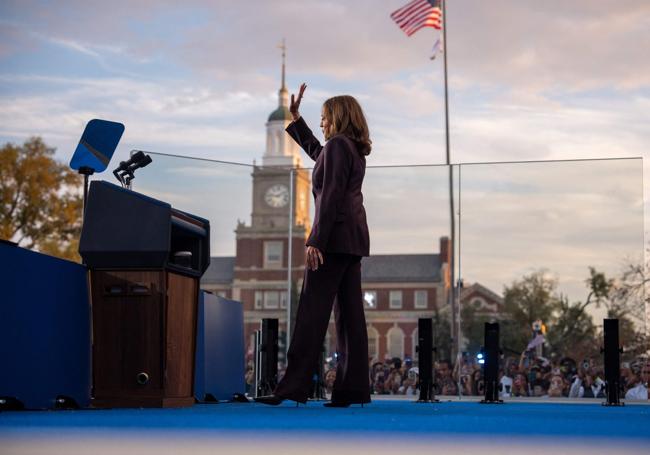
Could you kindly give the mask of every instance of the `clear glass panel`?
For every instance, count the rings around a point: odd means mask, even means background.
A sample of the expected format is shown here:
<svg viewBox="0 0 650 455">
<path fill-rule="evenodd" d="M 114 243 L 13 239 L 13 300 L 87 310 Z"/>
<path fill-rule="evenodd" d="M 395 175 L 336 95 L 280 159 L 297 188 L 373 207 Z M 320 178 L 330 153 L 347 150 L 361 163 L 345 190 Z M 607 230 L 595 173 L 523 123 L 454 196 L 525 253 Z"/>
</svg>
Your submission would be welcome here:
<svg viewBox="0 0 650 455">
<path fill-rule="evenodd" d="M 630 362 L 646 351 L 643 289 L 638 287 L 639 274 L 625 274 L 643 269 L 643 214 L 642 163 L 640 159 L 462 165 L 460 195 L 460 264 L 463 284 L 460 294 L 464 360 L 460 368 L 463 381 L 468 381 L 473 394 L 482 395 L 481 373 L 475 359 L 483 343 L 484 322 L 500 322 L 502 396 L 567 397 L 603 396 L 603 358 L 599 350 L 603 343 L 603 317 L 619 317 L 621 343 L 626 349 L 623 360 Z"/>
<path fill-rule="evenodd" d="M 250 223 L 252 193 L 251 176 L 254 166 L 171 156 L 151 153 L 153 162 L 145 168 L 138 170 L 132 184 L 132 190 L 171 204 L 173 208 L 197 215 L 209 220 L 211 229 L 210 238 L 211 257 L 234 257 L 236 253 L 236 229 L 239 221 Z"/>
<path fill-rule="evenodd" d="M 445 282 L 449 269 L 450 208 L 449 203 L 449 171 L 447 166 L 405 166 L 400 167 L 368 167 L 363 185 L 364 202 L 370 234 L 370 256 L 362 259 L 362 286 L 370 350 L 372 390 L 376 394 L 407 395 L 413 399 L 418 397 L 419 364 L 417 351 L 419 318 L 432 318 L 434 343 L 437 348 L 436 358 L 449 366 L 452 353 L 451 326 L 451 315 Z M 330 327 L 331 337 L 330 352 L 336 349 L 336 336 L 333 323 Z M 451 382 L 451 368 L 446 368 L 442 382 Z"/>
</svg>

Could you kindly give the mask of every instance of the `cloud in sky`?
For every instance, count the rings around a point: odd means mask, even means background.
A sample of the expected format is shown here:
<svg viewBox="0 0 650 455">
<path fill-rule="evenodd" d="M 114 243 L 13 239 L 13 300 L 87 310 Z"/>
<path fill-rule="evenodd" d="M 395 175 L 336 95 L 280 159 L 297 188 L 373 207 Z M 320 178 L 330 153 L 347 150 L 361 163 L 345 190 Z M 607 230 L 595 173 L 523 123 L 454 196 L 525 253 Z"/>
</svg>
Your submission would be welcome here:
<svg viewBox="0 0 650 455">
<path fill-rule="evenodd" d="M 252 163 L 264 153 L 266 117 L 277 105 L 280 53 L 276 45 L 286 36 L 288 48 L 288 83 L 293 90 L 304 80 L 309 83 L 302 114 L 316 127 L 322 100 L 337 93 L 352 93 L 361 100 L 370 123 L 374 148 L 368 164 L 445 163 L 442 61 L 427 59 L 437 33 L 427 28 L 408 39 L 389 18 L 389 14 L 407 1 L 342 0 L 226 1 L 113 1 L 66 1 L 54 7 L 41 1 L 2 1 L 0 13 L 0 140 L 19 142 L 35 134 L 57 148 L 60 159 L 68 160 L 87 120 L 96 117 L 124 121 L 127 129 L 114 160 L 123 159 L 132 148 Z M 650 133 L 650 61 L 645 54 L 650 47 L 650 3 L 644 0 L 590 0 L 526 2 L 515 0 L 460 0 L 448 2 L 448 44 L 452 162 L 470 162 L 647 156 Z M 413 189 L 416 201 L 424 197 Z M 650 186 L 643 184 L 649 201 Z M 433 214 L 425 222 L 437 223 Z M 163 195 L 166 189 L 150 187 Z"/>
</svg>

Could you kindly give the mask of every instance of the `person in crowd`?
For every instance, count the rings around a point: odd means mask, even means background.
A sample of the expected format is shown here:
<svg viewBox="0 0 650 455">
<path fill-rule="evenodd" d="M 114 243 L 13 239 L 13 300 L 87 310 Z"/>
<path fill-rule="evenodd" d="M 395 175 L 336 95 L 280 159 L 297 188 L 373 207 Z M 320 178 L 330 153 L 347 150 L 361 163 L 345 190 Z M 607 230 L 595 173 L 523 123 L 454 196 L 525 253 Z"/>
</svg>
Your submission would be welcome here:
<svg viewBox="0 0 650 455">
<path fill-rule="evenodd" d="M 596 376 L 591 368 L 580 371 L 578 375 L 575 376 L 569 392 L 569 397 L 574 398 L 604 398 L 604 382 L 600 378 Z"/>
<path fill-rule="evenodd" d="M 452 375 L 452 362 L 446 359 L 438 361 L 434 363 L 434 384 L 436 384 L 436 389 L 438 394 L 445 395 L 449 393 L 443 393 L 443 389 L 449 392 L 453 388 L 455 392 L 450 394 L 453 395 L 457 393 L 457 389 L 454 382 Z"/>
<path fill-rule="evenodd" d="M 620 383 L 621 389 L 625 391 L 628 390 L 629 379 L 632 374 L 632 371 L 629 362 L 622 362 L 620 368 Z"/>
<path fill-rule="evenodd" d="M 372 389 L 374 394 L 385 394 L 384 382 L 387 375 L 386 374 L 383 363 L 377 363 L 373 365 L 373 370 L 374 374 L 373 378 Z"/>
<path fill-rule="evenodd" d="M 461 395 L 468 396 L 475 394 L 475 385 L 473 379 L 473 374 L 478 366 L 474 365 L 472 358 L 468 352 L 463 352 L 459 362 L 452 366 L 452 378 L 456 384 L 460 383 L 461 391 Z"/>
<path fill-rule="evenodd" d="M 409 395 L 417 395 L 419 388 L 419 367 L 413 367 L 408 370 L 406 378 L 403 381 L 399 391 L 400 394 Z"/>
<path fill-rule="evenodd" d="M 324 379 L 324 383 L 327 395 L 331 395 L 336 378 L 336 370 L 335 368 L 331 368 L 326 371 Z"/>
<path fill-rule="evenodd" d="M 507 376 L 513 379 L 518 372 L 519 371 L 517 359 L 513 358 L 507 358 L 505 362 L 505 364 L 506 376 Z"/>
<path fill-rule="evenodd" d="M 252 366 L 248 366 L 246 370 L 245 375 L 245 393 L 249 395 L 249 396 L 253 394 L 254 392 L 253 387 L 254 389 L 255 374 L 254 369 Z"/>
<path fill-rule="evenodd" d="M 506 370 L 502 369 L 499 372 L 499 378 L 500 390 L 499 395 L 500 399 L 508 398 L 512 396 L 513 379 Z"/>
<path fill-rule="evenodd" d="M 554 374 L 550 380 L 548 391 L 548 397 L 555 398 L 563 397 L 565 393 L 565 389 L 566 387 L 564 379 L 560 374 Z"/>
<path fill-rule="evenodd" d="M 374 362 L 370 368 L 370 392 L 376 395 L 380 394 L 383 390 L 384 386 L 383 384 L 384 380 L 384 367 L 383 363 L 379 362 Z M 380 391 L 377 387 L 381 381 Z"/>
<path fill-rule="evenodd" d="M 401 363 L 401 367 L 399 371 L 400 375 L 401 376 L 403 381 L 407 380 L 408 378 L 408 373 L 411 367 L 412 367 L 412 363 L 408 357 Z"/>
<path fill-rule="evenodd" d="M 445 359 L 435 363 L 435 372 L 438 380 L 442 381 L 451 378 L 452 374 L 452 369 L 451 362 Z"/>
<path fill-rule="evenodd" d="M 525 374 L 519 373 L 515 375 L 513 382 L 512 397 L 525 397 L 529 396 L 528 383 Z"/>
<path fill-rule="evenodd" d="M 536 364 L 535 364 L 530 368 L 528 377 L 530 394 L 536 397 L 541 397 L 547 393 L 548 386 L 548 382 L 545 380 L 544 375 L 545 374 L 542 367 Z"/>
<path fill-rule="evenodd" d="M 440 394 L 444 396 L 453 396 L 458 395 L 458 389 L 456 384 L 451 377 L 449 377 L 445 379 L 444 378 L 441 384 L 441 390 Z"/>
<path fill-rule="evenodd" d="M 402 381 L 402 377 L 400 374 L 400 370 L 394 367 L 389 374 L 388 379 L 385 383 L 385 393 L 390 394 L 397 394 L 401 385 Z"/>
<path fill-rule="evenodd" d="M 462 374 L 460 377 L 461 395 L 466 396 L 475 395 L 473 388 L 474 388 L 474 384 L 472 379 L 472 375 L 468 374 Z"/>
<path fill-rule="evenodd" d="M 650 361 L 646 361 L 641 364 L 638 374 L 634 374 L 634 371 L 629 377 L 629 382 L 630 386 L 625 395 L 625 399 L 640 400 L 648 400 L 648 383 L 650 379 Z"/>
<path fill-rule="evenodd" d="M 481 396 L 485 394 L 483 373 L 481 369 L 477 369 L 470 375 L 471 389 L 471 395 L 477 396 Z"/>
</svg>

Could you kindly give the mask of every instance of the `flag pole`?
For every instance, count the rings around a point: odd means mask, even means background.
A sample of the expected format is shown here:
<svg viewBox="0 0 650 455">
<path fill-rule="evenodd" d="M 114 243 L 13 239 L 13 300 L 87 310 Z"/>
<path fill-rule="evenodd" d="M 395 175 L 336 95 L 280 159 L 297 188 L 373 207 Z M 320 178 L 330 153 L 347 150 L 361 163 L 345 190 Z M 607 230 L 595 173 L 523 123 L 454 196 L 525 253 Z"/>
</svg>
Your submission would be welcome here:
<svg viewBox="0 0 650 455">
<path fill-rule="evenodd" d="M 452 314 L 451 322 L 452 326 L 452 339 L 456 341 L 455 346 L 457 362 L 460 352 L 460 315 L 456 303 L 455 295 L 456 291 L 455 274 L 455 239 L 455 217 L 453 187 L 453 168 L 451 165 L 450 152 L 449 118 L 448 95 L 447 47 L 446 0 L 441 0 L 442 8 L 443 57 L 444 65 L 444 91 L 445 113 L 445 133 L 446 155 L 446 163 L 448 167 L 449 177 L 450 224 L 449 266 L 450 286 L 450 291 L 448 294 L 448 302 L 450 306 Z M 452 354 L 455 348 L 452 345 Z"/>
</svg>

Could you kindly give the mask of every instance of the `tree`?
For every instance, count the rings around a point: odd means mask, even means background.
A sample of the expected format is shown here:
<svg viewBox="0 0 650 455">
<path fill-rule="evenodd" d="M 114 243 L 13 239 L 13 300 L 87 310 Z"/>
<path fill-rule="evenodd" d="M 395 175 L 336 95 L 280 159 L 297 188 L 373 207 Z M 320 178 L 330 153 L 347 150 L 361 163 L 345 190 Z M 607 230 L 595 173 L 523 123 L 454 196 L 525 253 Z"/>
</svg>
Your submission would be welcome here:
<svg viewBox="0 0 650 455">
<path fill-rule="evenodd" d="M 585 281 L 588 292 L 584 300 L 571 303 L 567 297 L 556 294 L 557 282 L 540 271 L 524 277 L 521 281 L 516 281 L 504 291 L 504 315 L 501 324 L 501 336 L 503 349 L 518 352 L 523 351 L 532 335 L 531 326 L 533 321 L 540 319 L 545 323 L 548 329 L 546 334 L 547 354 L 554 353 L 560 356 L 569 356 L 577 360 L 585 358 L 599 358 L 602 344 L 602 335 L 588 310 L 591 307 L 599 308 L 603 305 L 607 311 L 607 317 L 619 319 L 620 344 L 625 348 L 624 358 L 631 359 L 641 354 L 647 353 L 649 340 L 644 331 L 646 298 L 644 288 L 648 281 L 645 275 L 645 269 L 642 265 L 628 264 L 619 280 L 608 279 L 605 274 L 589 267 L 589 276 Z M 472 315 L 467 315 L 468 323 L 472 323 Z"/>
<path fill-rule="evenodd" d="M 590 276 L 586 281 L 589 292 L 584 302 L 577 302 L 572 305 L 564 304 L 559 310 L 555 319 L 553 337 L 548 338 L 555 351 L 570 350 L 583 357 L 596 357 L 600 355 L 599 349 L 602 345 L 602 333 L 598 333 L 586 309 L 591 305 L 597 308 L 604 306 L 607 311 L 607 317 L 619 320 L 619 342 L 625 348 L 623 357 L 631 360 L 639 355 L 647 353 L 649 340 L 645 333 L 645 299 L 644 287 L 647 283 L 644 266 L 628 263 L 619 279 L 608 279 L 605 274 L 590 266 Z"/>
<path fill-rule="evenodd" d="M 591 315 L 585 311 L 586 305 L 581 302 L 570 303 L 568 298 L 561 296 L 554 310 L 554 314 L 548 325 L 549 326 L 546 338 L 549 350 L 561 356 L 569 356 L 575 360 L 598 357 L 600 346 L 598 332 Z"/>
<path fill-rule="evenodd" d="M 441 310 L 436 307 L 434 311 L 432 324 L 433 336 L 433 345 L 436 350 L 436 358 L 440 360 L 445 359 L 451 359 L 452 347 L 452 341 L 451 318 L 444 314 Z"/>
<path fill-rule="evenodd" d="M 566 297 L 561 296 L 554 310 L 553 319 L 549 322 L 552 327 L 548 334 L 547 340 L 552 351 L 562 355 L 570 354 L 574 359 L 595 357 L 599 355 L 600 344 L 598 332 L 591 316 L 586 310 L 590 305 L 598 308 L 605 302 L 613 284 L 612 280 L 608 280 L 604 274 L 590 267 L 590 276 L 585 282 L 589 291 L 585 301 L 576 301 L 572 305 Z"/>
<path fill-rule="evenodd" d="M 461 311 L 461 323 L 462 335 L 467 341 L 465 348 L 466 351 L 474 353 L 480 350 L 484 343 L 484 338 L 485 322 L 493 322 L 494 317 L 491 317 L 481 313 L 481 306 L 478 302 L 474 302 L 462 306 Z"/>
<path fill-rule="evenodd" d="M 40 137 L 29 138 L 21 147 L 7 142 L 0 150 L 0 238 L 13 241 L 29 249 L 35 249 L 44 253 L 74 260 L 80 260 L 77 251 L 81 225 L 82 208 L 81 177 L 63 164 L 56 161 L 53 157 L 55 149 L 47 146 Z"/>
<path fill-rule="evenodd" d="M 532 323 L 539 319 L 546 323 L 550 321 L 554 310 L 558 305 L 560 299 L 556 292 L 557 281 L 549 276 L 542 269 L 524 277 L 519 281 L 513 282 L 511 286 L 504 288 L 504 317 L 501 323 L 501 344 L 506 351 L 523 352 L 531 338 Z"/>
<path fill-rule="evenodd" d="M 641 355 L 647 354 L 650 348 L 650 339 L 644 330 L 646 322 L 646 305 L 650 303 L 645 290 L 650 280 L 646 275 L 647 265 L 628 262 L 625 266 L 620 278 L 611 281 L 611 285 L 603 302 L 607 310 L 607 317 L 619 319 L 619 342 L 624 347 L 623 359 L 631 360 Z"/>
</svg>

